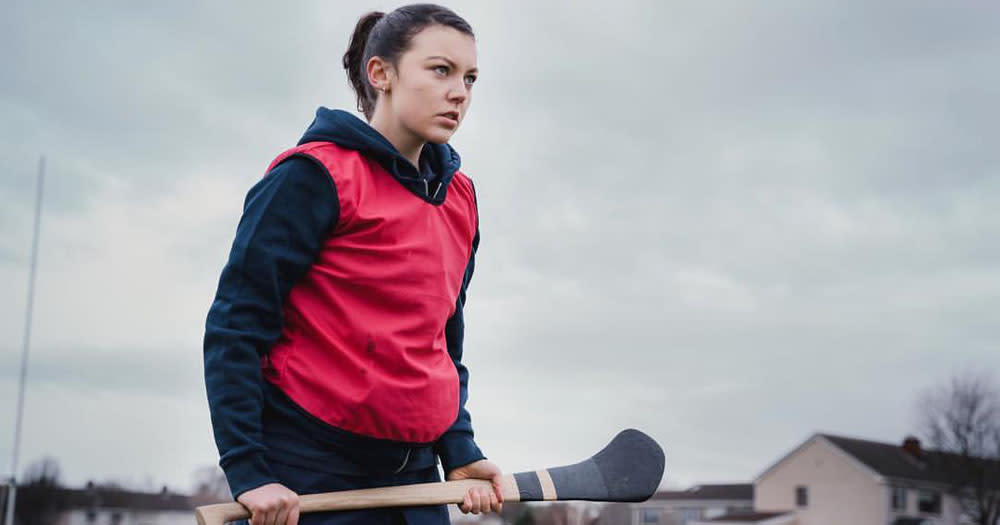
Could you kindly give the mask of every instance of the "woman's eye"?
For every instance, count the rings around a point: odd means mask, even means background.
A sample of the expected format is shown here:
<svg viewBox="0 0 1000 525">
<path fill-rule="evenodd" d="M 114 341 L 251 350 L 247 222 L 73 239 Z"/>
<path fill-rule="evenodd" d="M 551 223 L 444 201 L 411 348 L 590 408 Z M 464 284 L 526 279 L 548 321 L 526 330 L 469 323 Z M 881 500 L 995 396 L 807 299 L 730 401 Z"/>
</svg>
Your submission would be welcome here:
<svg viewBox="0 0 1000 525">
<path fill-rule="evenodd" d="M 433 70 L 437 71 L 441 70 L 443 74 L 447 74 L 448 69 L 447 66 L 441 65 L 437 65 L 439 66 L 434 66 Z"/>
<path fill-rule="evenodd" d="M 470 85 L 472 85 L 477 79 L 478 78 L 474 75 L 467 75 L 466 78 L 466 83 Z"/>
</svg>

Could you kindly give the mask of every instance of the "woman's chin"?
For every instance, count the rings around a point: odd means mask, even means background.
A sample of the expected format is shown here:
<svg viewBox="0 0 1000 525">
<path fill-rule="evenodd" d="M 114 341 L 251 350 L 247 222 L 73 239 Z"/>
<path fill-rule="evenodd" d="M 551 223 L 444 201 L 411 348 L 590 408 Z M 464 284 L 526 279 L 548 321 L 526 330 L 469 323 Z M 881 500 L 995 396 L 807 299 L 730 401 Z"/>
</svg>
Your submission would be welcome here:
<svg viewBox="0 0 1000 525">
<path fill-rule="evenodd" d="M 449 130 L 441 129 L 431 129 L 425 136 L 426 141 L 438 144 L 443 144 L 448 142 L 454 133 L 454 129 Z"/>
</svg>

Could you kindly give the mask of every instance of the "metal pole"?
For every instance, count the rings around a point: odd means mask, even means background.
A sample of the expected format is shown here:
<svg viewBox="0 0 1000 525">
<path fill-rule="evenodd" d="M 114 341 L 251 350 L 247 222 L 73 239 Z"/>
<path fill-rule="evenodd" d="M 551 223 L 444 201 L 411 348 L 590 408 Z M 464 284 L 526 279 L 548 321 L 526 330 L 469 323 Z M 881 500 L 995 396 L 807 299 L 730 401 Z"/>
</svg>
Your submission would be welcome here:
<svg viewBox="0 0 1000 525">
<path fill-rule="evenodd" d="M 25 387 L 30 339 L 37 260 L 43 190 L 45 159 L 44 155 L 40 157 L 37 187 L 34 230 L 28 292 L 27 309 L 23 341 L 23 347 L 19 391 L 12 458 L 11 476 L 6 505 L 5 525 L 13 525 L 14 509 L 16 500 L 17 476 Z"/>
</svg>

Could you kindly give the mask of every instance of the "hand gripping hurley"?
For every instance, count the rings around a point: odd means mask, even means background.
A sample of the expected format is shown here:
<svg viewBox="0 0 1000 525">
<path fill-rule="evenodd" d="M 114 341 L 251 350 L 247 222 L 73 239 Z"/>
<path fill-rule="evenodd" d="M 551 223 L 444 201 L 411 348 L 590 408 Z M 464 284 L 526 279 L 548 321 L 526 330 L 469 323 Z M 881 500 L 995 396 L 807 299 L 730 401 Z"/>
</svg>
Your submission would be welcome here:
<svg viewBox="0 0 1000 525">
<path fill-rule="evenodd" d="M 591 458 L 576 464 L 507 475 L 503 479 L 504 501 L 556 501 L 577 500 L 619 502 L 637 502 L 647 500 L 658 489 L 664 470 L 664 453 L 660 446 L 649 436 L 635 429 L 626 429 L 613 438 L 611 442 Z M 349 510 L 382 507 L 459 504 L 470 488 L 475 486 L 492 487 L 488 480 L 463 480 L 332 492 L 300 496 L 300 512 Z M 225 522 L 248 518 L 250 513 L 240 503 L 227 503 L 200 507 L 195 510 L 199 525 L 221 525 Z"/>
</svg>

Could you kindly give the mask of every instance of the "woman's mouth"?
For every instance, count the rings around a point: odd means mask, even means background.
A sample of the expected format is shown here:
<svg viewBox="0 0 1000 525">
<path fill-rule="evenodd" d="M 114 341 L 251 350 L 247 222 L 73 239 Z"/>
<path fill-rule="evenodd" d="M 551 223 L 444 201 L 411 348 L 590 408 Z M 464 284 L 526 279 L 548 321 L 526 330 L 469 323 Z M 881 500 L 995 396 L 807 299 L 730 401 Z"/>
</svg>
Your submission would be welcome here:
<svg viewBox="0 0 1000 525">
<path fill-rule="evenodd" d="M 453 127 L 458 126 L 458 114 L 455 112 L 447 112 L 436 116 L 437 119 L 441 119 L 441 121 L 446 123 Z"/>
</svg>

